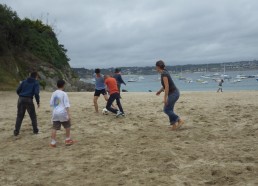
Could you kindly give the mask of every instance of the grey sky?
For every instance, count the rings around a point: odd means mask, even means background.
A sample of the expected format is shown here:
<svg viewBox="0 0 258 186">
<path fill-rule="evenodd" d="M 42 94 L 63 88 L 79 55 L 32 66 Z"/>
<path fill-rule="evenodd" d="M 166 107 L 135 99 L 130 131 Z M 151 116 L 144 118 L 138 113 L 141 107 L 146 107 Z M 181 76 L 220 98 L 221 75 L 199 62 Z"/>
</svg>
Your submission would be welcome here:
<svg viewBox="0 0 258 186">
<path fill-rule="evenodd" d="M 64 44 L 68 51 L 68 55 L 71 60 L 70 65 L 74 67 L 96 68 L 124 66 L 153 66 L 156 60 L 163 59 L 169 65 L 223 62 L 258 59 L 258 0 L 73 0 L 0 0 L 0 2 L 6 4 L 16 11 L 21 18 L 27 17 L 33 19 L 42 19 L 45 24 L 47 22 L 55 28 L 60 44 Z"/>
</svg>

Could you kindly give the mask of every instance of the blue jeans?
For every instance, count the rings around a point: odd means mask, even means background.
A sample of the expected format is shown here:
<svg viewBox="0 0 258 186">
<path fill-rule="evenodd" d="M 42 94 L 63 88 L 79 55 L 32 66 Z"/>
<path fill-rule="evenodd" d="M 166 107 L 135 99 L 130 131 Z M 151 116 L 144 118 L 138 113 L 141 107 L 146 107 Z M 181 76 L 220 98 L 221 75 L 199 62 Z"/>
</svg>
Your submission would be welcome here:
<svg viewBox="0 0 258 186">
<path fill-rule="evenodd" d="M 173 93 L 168 95 L 168 98 L 167 105 L 165 105 L 163 111 L 168 115 L 169 119 L 171 125 L 174 125 L 177 121 L 178 123 L 179 117 L 179 116 L 174 113 L 174 107 L 177 100 L 179 99 L 180 95 L 179 91 L 177 90 L 176 89 Z"/>
</svg>

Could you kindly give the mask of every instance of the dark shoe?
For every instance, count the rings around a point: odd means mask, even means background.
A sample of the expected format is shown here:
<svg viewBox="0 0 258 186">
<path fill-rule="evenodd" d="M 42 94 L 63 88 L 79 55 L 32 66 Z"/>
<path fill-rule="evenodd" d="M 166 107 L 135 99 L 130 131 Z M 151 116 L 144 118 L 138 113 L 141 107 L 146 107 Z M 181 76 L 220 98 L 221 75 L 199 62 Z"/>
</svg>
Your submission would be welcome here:
<svg viewBox="0 0 258 186">
<path fill-rule="evenodd" d="M 15 130 L 13 131 L 14 135 L 14 136 L 18 136 L 19 134 L 19 132 Z"/>
<path fill-rule="evenodd" d="M 39 132 L 39 130 L 37 130 L 32 132 L 35 134 L 38 134 Z"/>
<path fill-rule="evenodd" d="M 117 117 L 121 116 L 123 113 L 118 110 L 116 116 Z"/>
</svg>

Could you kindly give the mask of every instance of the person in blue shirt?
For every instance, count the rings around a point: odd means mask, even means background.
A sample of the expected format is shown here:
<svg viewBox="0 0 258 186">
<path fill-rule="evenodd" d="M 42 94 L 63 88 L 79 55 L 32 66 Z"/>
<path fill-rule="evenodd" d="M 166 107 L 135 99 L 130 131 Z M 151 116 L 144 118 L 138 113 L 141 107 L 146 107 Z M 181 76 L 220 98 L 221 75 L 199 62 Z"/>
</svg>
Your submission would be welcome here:
<svg viewBox="0 0 258 186">
<path fill-rule="evenodd" d="M 20 131 L 21 125 L 26 111 L 26 109 L 29 114 L 32 123 L 33 133 L 36 134 L 39 132 L 37 124 L 37 120 L 34 103 L 33 102 L 33 97 L 35 97 L 37 103 L 38 109 L 40 106 L 40 98 L 39 94 L 40 90 L 39 82 L 37 81 L 38 77 L 38 73 L 37 72 L 33 72 L 29 75 L 31 76 L 25 80 L 21 82 L 16 91 L 19 96 L 17 107 L 17 116 L 14 133 L 14 136 L 18 136 Z"/>
<path fill-rule="evenodd" d="M 94 73 L 95 82 L 95 86 L 94 101 L 93 99 L 94 103 L 95 111 L 97 114 L 99 111 L 98 109 L 98 105 L 97 101 L 100 95 L 102 94 L 107 102 L 108 98 L 106 88 L 104 81 L 104 76 L 99 72 L 101 72 L 99 68 L 95 69 L 95 75 Z"/>
</svg>

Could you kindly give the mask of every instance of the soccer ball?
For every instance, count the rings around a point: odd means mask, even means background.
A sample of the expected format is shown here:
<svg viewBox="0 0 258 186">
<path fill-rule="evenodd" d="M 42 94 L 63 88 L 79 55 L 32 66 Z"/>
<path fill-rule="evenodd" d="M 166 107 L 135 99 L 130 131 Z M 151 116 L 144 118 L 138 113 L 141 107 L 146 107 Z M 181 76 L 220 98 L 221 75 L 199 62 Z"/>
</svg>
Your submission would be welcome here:
<svg viewBox="0 0 258 186">
<path fill-rule="evenodd" d="M 104 115 L 107 115 L 108 113 L 108 111 L 105 107 L 102 111 L 103 116 Z"/>
</svg>

